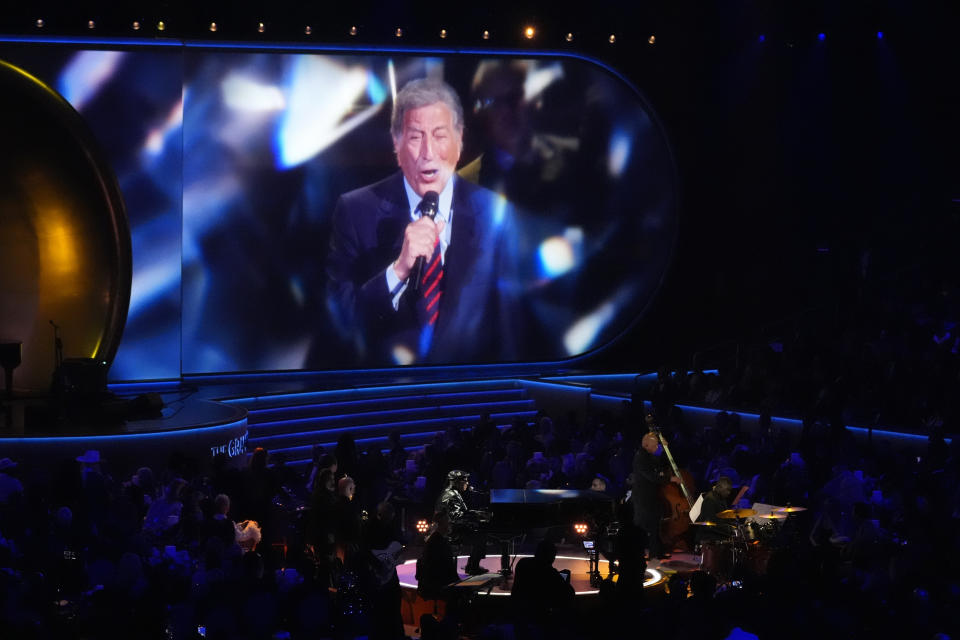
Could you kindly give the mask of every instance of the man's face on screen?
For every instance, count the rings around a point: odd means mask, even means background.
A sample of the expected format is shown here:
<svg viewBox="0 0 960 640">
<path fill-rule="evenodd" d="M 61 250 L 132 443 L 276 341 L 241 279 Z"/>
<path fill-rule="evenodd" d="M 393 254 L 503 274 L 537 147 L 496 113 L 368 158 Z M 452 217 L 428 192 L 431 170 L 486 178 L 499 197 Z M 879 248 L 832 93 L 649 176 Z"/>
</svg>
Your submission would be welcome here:
<svg viewBox="0 0 960 640">
<path fill-rule="evenodd" d="M 428 191 L 441 192 L 453 173 L 459 160 L 462 144 L 462 131 L 455 129 L 453 115 L 450 109 L 444 103 L 438 102 L 433 104 L 409 110 L 405 113 L 400 137 L 394 140 L 397 159 L 404 176 L 418 195 L 422 196 Z"/>
</svg>

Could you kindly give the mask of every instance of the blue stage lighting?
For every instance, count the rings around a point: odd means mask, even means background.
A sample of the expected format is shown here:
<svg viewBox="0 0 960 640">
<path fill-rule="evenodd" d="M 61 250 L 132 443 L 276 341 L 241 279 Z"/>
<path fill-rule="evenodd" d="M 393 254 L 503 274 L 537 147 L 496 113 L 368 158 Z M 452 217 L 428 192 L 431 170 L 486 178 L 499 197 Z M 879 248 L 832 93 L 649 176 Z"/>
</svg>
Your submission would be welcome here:
<svg viewBox="0 0 960 640">
<path fill-rule="evenodd" d="M 878 39 L 883 39 L 884 35 L 883 31 L 878 31 L 877 34 L 876 33 Z"/>
<path fill-rule="evenodd" d="M 760 36 L 759 34 L 758 41 L 761 43 L 765 42 L 765 36 L 766 35 L 762 34 Z"/>
<path fill-rule="evenodd" d="M 825 33 L 822 32 L 818 34 L 818 38 L 820 41 L 824 41 L 825 39 Z"/>
</svg>

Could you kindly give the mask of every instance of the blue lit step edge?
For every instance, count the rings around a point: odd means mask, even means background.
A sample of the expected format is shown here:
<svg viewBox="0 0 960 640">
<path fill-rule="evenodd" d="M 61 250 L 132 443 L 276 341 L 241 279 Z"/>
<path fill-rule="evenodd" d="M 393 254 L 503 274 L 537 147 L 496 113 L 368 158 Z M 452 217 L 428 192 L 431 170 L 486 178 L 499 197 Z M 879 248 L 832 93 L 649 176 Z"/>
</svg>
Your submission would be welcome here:
<svg viewBox="0 0 960 640">
<path fill-rule="evenodd" d="M 277 459 L 283 457 L 285 465 L 292 466 L 308 464 L 312 461 L 313 446 L 321 445 L 325 451 L 332 451 L 336 445 L 336 441 L 319 441 L 308 445 L 295 446 L 268 450 L 270 455 L 271 463 L 275 463 Z M 415 450 L 430 442 L 434 437 L 437 431 L 423 431 L 410 433 L 401 435 L 401 443 L 407 451 Z M 355 440 L 359 452 L 367 451 L 375 446 L 379 446 L 381 452 L 385 454 L 389 452 L 389 438 L 385 436 L 374 436 Z M 509 424 L 498 424 L 497 428 L 502 431 L 513 425 Z"/>
<path fill-rule="evenodd" d="M 391 431 L 398 430 L 403 434 L 415 431 L 428 431 L 433 434 L 450 426 L 458 426 L 462 428 L 474 426 L 479 420 L 479 414 L 448 417 L 411 421 L 395 422 L 349 427 L 345 427 L 272 435 L 249 436 L 248 447 L 264 446 L 269 452 L 278 446 L 289 447 L 301 444 L 314 444 L 322 439 L 332 438 L 335 442 L 340 435 L 347 433 L 365 437 L 388 436 Z M 512 423 L 515 419 L 520 418 L 528 422 L 534 419 L 537 413 L 534 409 L 530 411 L 511 412 L 491 415 L 491 420 L 497 423 Z"/>
<path fill-rule="evenodd" d="M 481 380 L 443 383 L 433 383 L 402 385 L 402 384 L 302 392 L 269 394 L 254 396 L 241 396 L 233 398 L 221 398 L 221 402 L 241 405 L 249 409 L 253 408 L 282 406 L 286 404 L 318 403 L 377 398 L 384 398 L 432 394 L 448 392 L 464 392 L 497 389 L 516 389 L 521 388 L 516 380 Z"/>
<path fill-rule="evenodd" d="M 397 409 L 421 406 L 432 407 L 455 400 L 465 399 L 476 402 L 490 402 L 520 400 L 525 399 L 525 389 L 506 389 L 500 390 L 467 392 L 391 397 L 319 403 L 288 405 L 277 407 L 253 409 L 247 410 L 251 422 L 265 422 L 279 417 L 290 418 L 317 417 L 339 413 L 358 413 L 368 407 L 372 410 Z"/>
<path fill-rule="evenodd" d="M 395 418 L 402 419 L 421 416 L 425 417 L 454 417 L 465 412 L 479 416 L 485 413 L 499 413 L 531 409 L 536 405 L 532 399 L 514 400 L 516 401 L 476 403 L 388 410 L 375 410 L 350 414 L 302 418 L 264 422 L 259 422 L 248 417 L 249 432 L 253 435 L 265 431 L 281 433 L 300 428 L 319 428 L 325 425 L 352 426 L 361 426 Z"/>
</svg>

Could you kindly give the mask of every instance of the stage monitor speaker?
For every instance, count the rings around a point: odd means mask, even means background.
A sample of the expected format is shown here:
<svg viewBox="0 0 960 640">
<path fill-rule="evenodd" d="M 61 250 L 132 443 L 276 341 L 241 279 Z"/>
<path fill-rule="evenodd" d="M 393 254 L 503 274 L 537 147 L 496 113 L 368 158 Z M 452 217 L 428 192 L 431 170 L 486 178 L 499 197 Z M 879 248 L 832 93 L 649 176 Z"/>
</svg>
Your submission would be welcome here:
<svg viewBox="0 0 960 640">
<path fill-rule="evenodd" d="M 162 418 L 162 411 L 164 403 L 161 395 L 156 393 L 146 393 L 138 396 L 129 403 L 126 414 L 126 420 L 133 420 L 156 419 Z"/>
<path fill-rule="evenodd" d="M 63 360 L 59 370 L 55 375 L 58 380 L 60 389 L 67 394 L 99 394 L 107 392 L 107 377 L 110 363 L 92 358 L 68 358 Z"/>
</svg>

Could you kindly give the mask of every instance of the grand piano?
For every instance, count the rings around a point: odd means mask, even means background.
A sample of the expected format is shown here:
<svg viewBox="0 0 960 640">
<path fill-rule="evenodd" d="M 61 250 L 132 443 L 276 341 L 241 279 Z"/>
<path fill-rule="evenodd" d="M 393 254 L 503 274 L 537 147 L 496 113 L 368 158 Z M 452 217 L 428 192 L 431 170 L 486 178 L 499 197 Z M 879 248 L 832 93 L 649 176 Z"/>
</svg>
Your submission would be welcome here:
<svg viewBox="0 0 960 640">
<path fill-rule="evenodd" d="M 504 528 L 520 529 L 562 526 L 570 526 L 579 521 L 585 522 L 597 518 L 606 519 L 613 516 L 615 503 L 611 497 L 601 492 L 589 490 L 559 489 L 495 489 L 490 492 L 490 508 L 493 528 Z"/>
<path fill-rule="evenodd" d="M 585 523 L 593 533 L 615 519 L 615 501 L 609 496 L 600 492 L 589 490 L 559 489 L 495 489 L 490 491 L 488 510 L 479 527 L 488 537 L 500 543 L 501 555 L 501 574 L 511 573 L 511 562 L 512 548 L 518 540 L 522 542 L 530 533 L 535 532 L 545 535 L 552 529 L 563 528 L 571 530 L 575 523 Z"/>
</svg>

